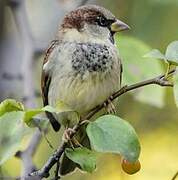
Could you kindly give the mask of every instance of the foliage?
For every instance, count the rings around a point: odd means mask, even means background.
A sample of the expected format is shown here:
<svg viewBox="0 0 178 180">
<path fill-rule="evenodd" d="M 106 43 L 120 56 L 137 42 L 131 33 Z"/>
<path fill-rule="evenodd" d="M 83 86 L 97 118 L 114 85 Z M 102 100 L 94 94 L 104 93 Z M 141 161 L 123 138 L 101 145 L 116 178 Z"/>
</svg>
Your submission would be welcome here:
<svg viewBox="0 0 178 180">
<path fill-rule="evenodd" d="M 165 55 L 161 53 L 158 49 L 154 49 L 145 55 L 144 57 L 153 58 L 154 58 L 166 61 L 166 62 L 177 66 L 178 64 L 178 41 L 173 41 L 175 42 L 170 43 L 167 48 L 165 54 Z"/>
<path fill-rule="evenodd" d="M 170 43 L 167 47 L 165 54 L 162 54 L 159 50 L 155 49 L 146 54 L 144 57 L 153 58 L 162 60 L 168 64 L 167 69 L 167 71 L 165 75 L 165 78 L 169 78 L 167 72 L 171 69 L 171 65 L 176 66 L 178 66 L 178 41 L 174 41 Z M 178 80 L 177 75 L 178 77 L 177 72 L 174 77 L 174 95 L 176 104 L 178 107 Z"/>
<path fill-rule="evenodd" d="M 130 124 L 118 117 L 113 115 L 106 115 L 100 117 L 93 122 L 90 122 L 87 127 L 87 134 L 89 138 L 92 150 L 94 150 L 92 151 L 88 149 L 84 148 L 66 149 L 65 153 L 71 160 L 79 164 L 80 165 L 82 170 L 84 171 L 91 172 L 95 170 L 96 164 L 96 156 L 94 152 L 95 150 L 96 152 L 105 153 L 114 153 L 119 154 L 130 162 L 134 162 L 138 160 L 140 152 L 140 146 L 138 138 L 133 128 Z"/>
<path fill-rule="evenodd" d="M 20 145 L 23 138 L 29 131 L 27 128 L 26 129 L 22 123 L 22 121 L 24 114 L 22 111 L 10 111 L 12 112 L 8 112 L 1 116 L 0 117 L 0 158 L 0 165 L 2 164 L 16 153 L 19 148 Z M 15 101 L 11 101 L 13 104 L 9 104 L 10 106 L 6 108 L 9 110 L 9 107 L 15 103 L 13 102 Z M 8 104 L 10 102 L 9 100 Z M 6 103 L 5 101 L 4 103 Z"/>
<path fill-rule="evenodd" d="M 86 147 L 81 147 L 73 148 L 73 146 L 65 149 L 66 156 L 78 165 L 82 170 L 90 173 L 94 171 L 96 167 L 96 153 L 111 153 L 120 154 L 123 159 L 122 164 L 124 171 L 131 174 L 137 172 L 140 168 L 139 158 L 140 152 L 140 145 L 137 134 L 131 125 L 120 117 L 113 115 L 104 115 L 89 123 L 86 127 L 86 132 L 90 141 L 91 149 L 87 149 Z M 47 106 L 40 108 L 26 110 L 21 103 L 11 99 L 7 99 L 0 104 L 0 143 L 1 147 L 0 154 L 0 164 L 2 164 L 16 153 L 22 140 L 31 127 L 37 127 L 41 129 L 47 129 L 48 122 L 45 118 L 37 117 L 36 116 L 47 111 L 52 113 L 75 112 L 67 105 L 60 101 L 57 103 L 56 107 Z M 124 52 L 124 49 L 130 48 L 130 50 L 133 54 L 137 54 L 141 55 L 144 51 L 150 49 L 142 43 L 132 38 L 126 37 L 121 37 L 128 40 L 130 47 L 125 48 L 126 44 L 122 44 L 121 51 L 126 60 L 125 62 L 125 66 L 134 65 L 138 70 L 139 74 L 135 77 L 134 71 L 128 69 L 125 73 L 124 83 L 129 84 L 137 81 L 141 81 L 142 77 L 152 76 L 161 71 L 159 64 L 155 61 L 147 61 L 143 62 L 139 61 L 137 55 L 129 56 L 127 52 Z M 165 73 L 164 78 L 169 81 L 169 77 L 170 65 L 178 66 L 178 41 L 173 41 L 167 48 L 165 55 L 163 55 L 160 51 L 155 49 L 146 54 L 145 57 L 147 57 L 164 60 L 168 65 Z M 178 85 L 177 76 L 175 74 L 174 91 L 176 102 L 178 102 Z M 149 65 L 151 66 L 154 63 L 155 72 L 151 72 L 147 70 Z M 23 126 L 25 122 L 27 126 Z"/>
<path fill-rule="evenodd" d="M 154 77 L 163 73 L 163 70 L 159 62 L 153 62 L 151 58 L 145 61 L 144 62 L 142 56 L 152 49 L 151 48 L 143 42 L 137 39 L 132 37 L 122 36 L 116 36 L 116 41 L 119 51 L 121 59 L 122 57 L 123 69 L 123 85 L 126 84 L 130 84 L 138 82 L 151 77 Z M 146 87 L 138 90 L 135 94 L 133 91 L 132 94 L 135 98 L 141 102 L 153 105 L 158 107 L 162 107 L 164 104 L 164 89 L 163 89 L 159 87 L 154 87 L 154 89 L 151 85 L 150 87 Z M 152 98 L 149 97 L 151 96 Z"/>
<path fill-rule="evenodd" d="M 94 122 L 89 123 L 87 129 L 87 133 L 89 137 L 92 147 L 95 151 L 102 152 L 118 153 L 125 157 L 128 160 L 132 162 L 138 159 L 140 151 L 140 147 L 138 139 L 136 134 L 133 128 L 125 121 L 116 116 L 111 115 L 107 115 L 99 118 Z M 59 112 L 65 107 L 64 109 L 67 110 L 66 106 L 60 106 L 61 109 L 56 109 L 50 106 L 45 107 L 36 109 L 28 110 L 17 109 L 15 112 L 11 112 L 12 114 L 8 112 L 1 116 L 0 124 L 3 129 L 6 125 L 10 130 L 11 128 L 12 138 L 8 141 L 13 142 L 11 141 L 15 141 L 9 145 L 8 143 L 4 146 L 5 150 L 1 152 L 0 157 L 6 158 L 1 162 L 3 162 L 15 154 L 19 147 L 20 143 L 23 138 L 25 134 L 23 133 L 26 128 L 22 127 L 22 129 L 18 126 L 14 126 L 14 124 L 18 125 L 20 123 L 24 122 L 30 127 L 35 127 L 34 120 L 34 116 L 46 111 L 51 112 Z M 96 165 L 96 157 L 94 152 L 88 149 L 84 148 L 77 148 L 73 150 L 69 149 L 68 148 L 65 152 L 67 156 L 75 162 L 79 164 L 84 171 L 91 172 L 95 169 Z M 7 100 L 1 103 L 2 110 L 3 109 L 9 111 L 9 107 L 13 105 L 16 107 L 19 103 L 11 100 Z M 2 131 L 2 138 L 1 142 L 3 142 L 5 137 L 10 134 L 8 131 Z M 10 124 L 14 127 L 9 126 L 9 119 L 12 119 L 14 123 Z M 9 106 L 2 106 L 4 104 L 8 104 Z M 96 139 L 97 136 L 100 139 Z M 7 149 L 9 149 L 9 154 Z M 8 153 L 8 155 L 4 154 Z"/>
<path fill-rule="evenodd" d="M 19 111 L 23 111 L 24 109 L 24 108 L 22 104 L 23 103 L 16 102 L 16 101 L 12 99 L 8 99 L 4 101 L 0 104 L 0 116 L 2 116 L 6 113 L 8 112 Z"/>
<path fill-rule="evenodd" d="M 70 149 L 72 148 L 67 148 L 65 151 L 65 153 L 69 159 L 70 159 L 74 162 L 80 165 L 80 166 L 83 171 L 90 172 L 90 173 L 93 172 L 96 168 L 96 153 L 86 148 L 82 148 L 80 147 L 81 148 Z"/>
<path fill-rule="evenodd" d="M 127 122 L 119 117 L 112 115 L 106 115 L 100 117 L 93 122 L 88 125 L 87 129 L 87 133 L 90 140 L 91 148 L 98 152 L 111 153 L 115 153 L 120 154 L 126 159 L 131 162 L 133 162 L 137 160 L 139 156 L 140 152 L 140 145 L 136 133 L 131 125 Z"/>
</svg>

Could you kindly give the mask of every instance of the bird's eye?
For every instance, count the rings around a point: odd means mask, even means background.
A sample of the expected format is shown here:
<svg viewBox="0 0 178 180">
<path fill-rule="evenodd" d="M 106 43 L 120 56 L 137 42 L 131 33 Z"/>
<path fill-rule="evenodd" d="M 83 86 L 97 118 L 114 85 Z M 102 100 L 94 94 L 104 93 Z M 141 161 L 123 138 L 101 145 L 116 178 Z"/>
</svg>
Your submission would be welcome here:
<svg viewBox="0 0 178 180">
<path fill-rule="evenodd" d="M 108 26 L 108 22 L 106 18 L 102 17 L 98 17 L 97 19 L 98 25 L 105 27 Z"/>
</svg>

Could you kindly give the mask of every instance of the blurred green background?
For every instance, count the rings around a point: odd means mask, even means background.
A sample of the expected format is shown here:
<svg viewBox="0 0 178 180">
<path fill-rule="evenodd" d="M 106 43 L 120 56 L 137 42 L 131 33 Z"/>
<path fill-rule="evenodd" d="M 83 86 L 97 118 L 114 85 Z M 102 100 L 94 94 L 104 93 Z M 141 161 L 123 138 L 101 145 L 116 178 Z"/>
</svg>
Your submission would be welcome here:
<svg viewBox="0 0 178 180">
<path fill-rule="evenodd" d="M 131 123 L 138 133 L 140 140 L 142 149 L 140 159 L 142 167 L 140 171 L 136 174 L 131 176 L 124 173 L 120 168 L 120 156 L 106 154 L 102 155 L 98 161 L 98 166 L 96 172 L 89 174 L 82 173 L 77 170 L 75 173 L 64 178 L 64 180 L 142 180 L 170 180 L 178 170 L 178 112 L 174 100 L 172 88 L 164 88 L 152 86 L 146 87 L 140 91 L 135 91 L 131 94 L 125 95 L 119 98 L 118 103 L 118 112 L 120 116 Z M 124 69 L 124 84 L 133 83 L 157 75 L 164 71 L 164 66 L 159 61 L 143 58 L 143 55 L 151 49 L 157 48 L 164 52 L 167 46 L 170 42 L 178 39 L 178 0 L 98 0 L 96 3 L 109 9 L 119 18 L 128 24 L 132 29 L 128 32 L 116 36 L 120 54 L 123 59 Z M 27 0 L 26 7 L 31 29 L 34 37 L 40 42 L 48 44 L 49 41 L 53 39 L 57 27 L 58 18 L 62 17 L 64 12 L 58 12 L 58 0 Z M 38 168 L 42 167 L 52 152 L 46 141 L 43 140 L 35 155 L 34 160 Z M 21 167 L 21 162 L 16 158 L 12 158 L 5 163 L 0 171 L 6 176 L 19 176 Z M 5 26 L 7 39 L 11 38 L 12 31 L 17 31 L 13 24 L 13 14 L 7 6 L 5 9 Z M 34 56 L 36 60 L 34 64 L 36 84 L 36 89 L 39 90 L 41 66 L 43 55 Z M 48 138 L 55 147 L 59 144 L 61 135 L 50 131 Z M 22 150 L 27 144 L 30 137 L 27 137 L 22 144 Z M 68 0 L 69 10 L 73 8 L 73 4 Z M 16 36 L 16 41 L 20 44 L 18 36 Z M 42 98 L 38 98 L 39 106 Z M 18 51 L 21 48 L 19 44 Z"/>
</svg>

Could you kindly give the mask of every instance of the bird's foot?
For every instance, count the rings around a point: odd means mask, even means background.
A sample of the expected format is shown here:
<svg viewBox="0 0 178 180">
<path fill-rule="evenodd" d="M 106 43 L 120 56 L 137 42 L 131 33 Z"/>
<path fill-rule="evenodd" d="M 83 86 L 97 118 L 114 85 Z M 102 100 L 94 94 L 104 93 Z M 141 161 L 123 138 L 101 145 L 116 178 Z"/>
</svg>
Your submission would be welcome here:
<svg viewBox="0 0 178 180">
<path fill-rule="evenodd" d="M 114 104 L 113 104 L 111 99 L 113 99 L 112 96 L 111 97 L 110 96 L 104 104 L 106 110 L 108 114 L 116 114 L 116 109 Z"/>
<path fill-rule="evenodd" d="M 67 142 L 71 140 L 71 134 L 75 133 L 75 132 L 72 128 L 68 128 L 64 130 L 63 138 L 62 138 L 64 142 Z"/>
<path fill-rule="evenodd" d="M 73 136 L 72 141 L 77 147 L 83 147 L 83 145 L 79 143 L 79 141 L 74 137 Z"/>
</svg>

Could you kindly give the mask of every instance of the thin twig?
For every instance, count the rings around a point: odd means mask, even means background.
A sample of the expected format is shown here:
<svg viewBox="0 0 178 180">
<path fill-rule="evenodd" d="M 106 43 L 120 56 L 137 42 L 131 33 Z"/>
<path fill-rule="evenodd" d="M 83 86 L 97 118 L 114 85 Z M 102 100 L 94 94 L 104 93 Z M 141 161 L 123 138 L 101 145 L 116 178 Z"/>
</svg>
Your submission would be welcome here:
<svg viewBox="0 0 178 180">
<path fill-rule="evenodd" d="M 112 101 L 120 96 L 125 93 L 135 89 L 149 85 L 154 84 L 162 86 L 166 86 L 171 87 L 174 85 L 168 81 L 165 78 L 164 80 L 164 75 L 162 75 L 155 78 L 140 82 L 132 85 L 126 86 L 122 88 L 111 96 L 110 99 Z M 50 169 L 56 164 L 63 154 L 67 145 L 68 141 L 63 141 L 54 154 L 52 155 L 41 169 L 30 174 L 30 176 L 35 177 L 37 176 L 41 178 L 46 177 L 46 178 L 49 177 L 50 174 L 49 173 Z M 87 123 L 89 119 L 93 116 L 103 108 L 104 108 L 104 104 L 109 100 L 107 100 L 100 105 L 96 107 L 92 110 L 85 116 L 81 118 L 81 122 L 73 127 L 73 130 L 69 136 L 70 140 L 85 122 L 86 123 Z M 176 71 L 172 70 L 174 71 L 169 72 L 169 74 L 172 74 Z"/>
<path fill-rule="evenodd" d="M 59 158 L 57 162 L 56 165 L 57 163 L 56 167 L 55 176 L 55 180 L 61 179 L 60 178 L 59 173 L 60 163 Z"/>
<path fill-rule="evenodd" d="M 171 180 L 175 180 L 178 176 L 178 172 L 176 172 L 176 173 Z"/>
<path fill-rule="evenodd" d="M 129 91 L 139 88 L 153 84 L 155 84 L 161 86 L 166 86 L 171 87 L 174 85 L 168 81 L 164 79 L 164 75 L 162 75 L 155 78 L 151 79 L 150 79 L 137 83 L 134 84 L 129 86 L 125 86 L 119 90 L 110 97 L 111 102 L 112 101 L 123 94 L 124 94 Z M 99 111 L 103 108 L 104 108 L 104 104 L 107 103 L 108 100 L 105 101 L 105 102 L 97 106 L 88 113 L 84 118 L 85 120 L 89 119 Z M 176 71 L 174 70 L 173 70 L 169 72 L 169 75 L 174 73 Z"/>
<path fill-rule="evenodd" d="M 58 162 L 63 154 L 63 151 L 64 153 L 66 146 L 67 148 L 68 141 L 63 141 L 59 147 L 54 153 L 48 160 L 42 168 L 38 171 L 36 171 L 30 174 L 31 177 L 36 177 L 36 176 L 40 178 L 46 177 L 45 178 L 49 177 L 50 174 L 49 173 L 50 169 Z M 75 134 L 83 123 L 79 123 L 81 124 L 78 124 L 73 127 L 73 132 L 72 130 L 70 134 L 69 135 L 70 140 Z"/>
</svg>

